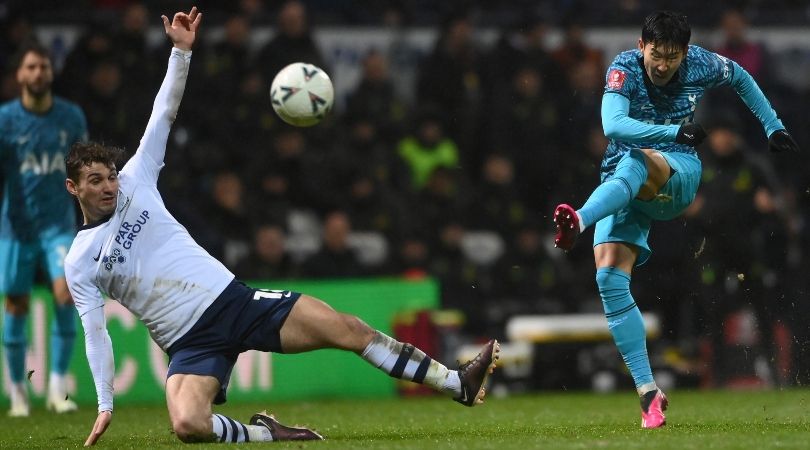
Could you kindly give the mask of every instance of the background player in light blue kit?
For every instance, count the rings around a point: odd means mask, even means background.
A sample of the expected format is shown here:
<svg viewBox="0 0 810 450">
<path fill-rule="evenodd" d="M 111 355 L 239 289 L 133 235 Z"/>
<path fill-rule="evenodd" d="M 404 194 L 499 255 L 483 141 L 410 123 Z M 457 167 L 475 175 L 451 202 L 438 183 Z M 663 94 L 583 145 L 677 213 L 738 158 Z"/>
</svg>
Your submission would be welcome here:
<svg viewBox="0 0 810 450">
<path fill-rule="evenodd" d="M 595 223 L 594 242 L 596 279 L 611 333 L 625 363 L 630 371 L 641 399 L 642 428 L 655 428 L 666 424 L 664 413 L 668 400 L 655 384 L 647 354 L 643 319 L 629 289 L 632 268 L 645 262 L 651 253 L 647 240 L 652 220 L 670 220 L 681 214 L 694 199 L 701 176 L 701 163 L 694 148 L 707 136 L 702 127 L 692 122 L 696 106 L 706 89 L 717 86 L 731 86 L 761 122 L 771 151 L 798 151 L 798 147 L 751 76 L 735 62 L 697 46 L 689 45 L 691 30 L 684 15 L 663 11 L 654 13 L 646 18 L 637 49 L 620 53 L 608 69 L 601 113 L 604 133 L 610 139 L 601 167 L 601 183 L 579 211 L 564 203 L 556 207 L 554 214 L 557 231 L 554 245 L 565 250 L 571 249 L 580 233 Z"/>
<path fill-rule="evenodd" d="M 12 384 L 10 392 L 11 404 L 9 415 L 15 417 L 28 416 L 30 411 L 25 380 L 26 327 L 31 288 L 39 263 L 44 265 L 51 280 L 55 303 L 55 315 L 50 344 L 51 366 L 47 407 L 59 413 L 75 410 L 77 405 L 68 398 L 65 376 L 71 358 L 76 329 L 76 312 L 65 280 L 63 262 L 75 234 L 75 210 L 70 196 L 64 191 L 65 157 L 72 143 L 87 139 L 86 118 L 78 106 L 52 94 L 53 71 L 47 49 L 34 42 L 23 44 L 15 60 L 17 67 L 16 78 L 21 87 L 21 96 L 0 106 L 0 165 L 4 182 L 2 210 L 0 217 L 0 291 L 6 295 L 3 334 L 5 358 Z"/>
</svg>

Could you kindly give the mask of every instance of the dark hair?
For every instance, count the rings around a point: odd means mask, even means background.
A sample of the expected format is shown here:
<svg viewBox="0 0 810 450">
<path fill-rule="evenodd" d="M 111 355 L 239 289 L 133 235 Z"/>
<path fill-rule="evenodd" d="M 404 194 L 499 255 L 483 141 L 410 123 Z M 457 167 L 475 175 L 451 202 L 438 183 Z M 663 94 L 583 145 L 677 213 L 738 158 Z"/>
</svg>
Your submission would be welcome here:
<svg viewBox="0 0 810 450">
<path fill-rule="evenodd" d="M 681 48 L 687 47 L 691 37 L 691 29 L 686 16 L 682 14 L 669 11 L 658 11 L 646 17 L 642 30 L 641 36 L 643 43 L 652 43 L 658 45 L 669 45 Z"/>
<path fill-rule="evenodd" d="M 20 68 L 26 55 L 30 52 L 34 53 L 50 60 L 50 51 L 38 41 L 32 38 L 28 38 L 22 43 L 15 52 L 11 60 L 11 68 L 12 66 L 16 72 Z"/>
<path fill-rule="evenodd" d="M 72 145 L 65 159 L 66 170 L 68 178 L 77 183 L 79 182 L 80 169 L 85 166 L 91 166 L 94 162 L 99 162 L 105 165 L 109 168 L 115 167 L 116 162 L 121 158 L 124 152 L 122 148 L 108 146 L 95 142 L 78 142 Z"/>
</svg>

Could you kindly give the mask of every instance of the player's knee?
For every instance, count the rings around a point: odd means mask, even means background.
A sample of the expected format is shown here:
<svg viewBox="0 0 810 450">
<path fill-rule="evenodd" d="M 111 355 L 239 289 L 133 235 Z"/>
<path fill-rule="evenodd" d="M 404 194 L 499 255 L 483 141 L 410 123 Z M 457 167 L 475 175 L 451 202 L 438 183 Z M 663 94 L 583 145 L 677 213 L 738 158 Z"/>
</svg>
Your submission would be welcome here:
<svg viewBox="0 0 810 450">
<path fill-rule="evenodd" d="M 359 317 L 347 314 L 342 314 L 342 318 L 351 335 L 355 335 L 361 337 L 369 336 L 373 336 L 374 330 Z"/>
<path fill-rule="evenodd" d="M 596 281 L 600 295 L 605 303 L 617 298 L 623 297 L 629 289 L 629 276 L 618 269 L 611 267 L 597 270 L 596 277 Z"/>
<path fill-rule="evenodd" d="M 6 312 L 15 315 L 19 316 L 28 314 L 29 310 L 29 303 L 28 296 L 16 297 L 10 296 L 6 298 L 5 308 Z"/>
<path fill-rule="evenodd" d="M 187 443 L 210 441 L 213 437 L 213 432 L 210 425 L 210 420 L 206 419 L 202 419 L 193 415 L 182 415 L 172 418 L 172 427 L 175 434 L 182 442 Z"/>
<path fill-rule="evenodd" d="M 362 320 L 355 316 L 347 314 L 341 314 L 341 318 L 347 331 L 345 337 L 347 342 L 342 345 L 345 348 L 351 350 L 362 351 L 365 347 L 373 338 L 375 334 L 375 330 L 368 325 Z"/>
</svg>

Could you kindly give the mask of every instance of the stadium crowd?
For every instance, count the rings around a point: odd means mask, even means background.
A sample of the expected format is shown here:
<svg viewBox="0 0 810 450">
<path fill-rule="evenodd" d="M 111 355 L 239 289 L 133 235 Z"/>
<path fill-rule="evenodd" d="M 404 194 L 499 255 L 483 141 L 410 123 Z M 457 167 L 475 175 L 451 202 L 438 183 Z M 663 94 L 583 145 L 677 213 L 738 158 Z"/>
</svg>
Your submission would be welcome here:
<svg viewBox="0 0 810 450">
<path fill-rule="evenodd" d="M 551 210 L 558 203 L 580 204 L 598 179 L 600 161 L 606 145 L 599 114 L 606 65 L 613 56 L 585 43 L 583 32 L 603 18 L 608 24 L 634 27 L 648 11 L 643 2 L 606 1 L 583 11 L 570 0 L 548 17 L 537 13 L 546 2 L 472 2 L 448 15 L 432 2 L 265 2 L 254 0 L 219 8 L 220 2 L 199 1 L 208 21 L 223 27 L 222 39 L 204 39 L 195 49 L 184 104 L 169 142 L 161 188 L 166 204 L 197 241 L 243 279 L 326 278 L 376 276 L 435 277 L 440 283 L 443 306 L 463 311 L 468 334 L 502 337 L 506 317 L 521 313 L 601 312 L 594 285 L 591 248 L 582 244 L 567 255 L 553 250 Z M 747 342 L 774 362 L 776 384 L 810 383 L 810 282 L 804 274 L 810 272 L 810 176 L 802 156 L 768 155 L 761 128 L 732 90 L 709 93 L 696 117 L 711 133 L 699 152 L 705 169 L 697 200 L 683 218 L 656 224 L 651 243 L 653 258 L 635 274 L 639 307 L 662 314 L 665 340 L 693 352 Z M 96 1 L 60 13 L 81 27 L 92 14 L 115 23 L 109 31 L 91 26 L 57 65 L 56 93 L 78 103 L 86 114 L 91 139 L 118 145 L 135 152 L 165 66 L 166 48 L 151 48 L 146 35 L 158 16 L 185 2 Z M 266 92 L 275 72 L 290 62 L 307 61 L 329 70 L 329 62 L 311 35 L 323 14 L 331 24 L 429 26 L 439 31 L 432 51 L 418 63 L 412 97 L 402 96 L 393 84 L 386 52 L 370 51 L 362 60 L 362 79 L 328 120 L 308 130 L 287 126 L 274 115 Z M 738 62 L 758 81 L 803 149 L 810 150 L 810 130 L 802 107 L 810 101 L 810 83 L 803 88 L 776 71 L 777 57 L 746 35 L 747 19 L 773 24 L 775 14 L 801 2 L 741 2 L 742 10 L 721 10 L 720 3 L 698 2 L 705 13 L 694 24 L 723 30 L 723 45 L 709 48 Z M 0 57 L 3 102 L 18 95 L 10 60 L 17 44 L 32 36 L 40 22 L 24 13 L 45 2 L 33 0 L 20 14 L 7 13 Z M 253 52 L 249 44 L 252 28 L 272 24 L 275 34 L 264 47 Z M 484 46 L 475 38 L 482 21 L 500 31 L 494 45 Z M 741 310 L 756 316 L 755 340 L 744 339 Z M 553 27 L 563 30 L 563 44 L 547 49 L 544 37 Z M 690 0 L 677 4 L 688 15 Z"/>
</svg>

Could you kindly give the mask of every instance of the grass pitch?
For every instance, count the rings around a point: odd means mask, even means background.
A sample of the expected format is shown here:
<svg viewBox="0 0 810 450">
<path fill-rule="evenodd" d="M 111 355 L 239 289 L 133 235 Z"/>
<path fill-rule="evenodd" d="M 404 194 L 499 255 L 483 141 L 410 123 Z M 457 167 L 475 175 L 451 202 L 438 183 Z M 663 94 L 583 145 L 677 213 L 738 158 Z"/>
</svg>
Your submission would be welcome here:
<svg viewBox="0 0 810 450">
<path fill-rule="evenodd" d="M 440 397 L 385 400 L 330 401 L 270 404 L 229 404 L 215 410 L 244 422 L 255 412 L 266 408 L 284 423 L 308 425 L 325 435 L 327 441 L 302 443 L 252 443 L 239 448 L 308 449 L 544 449 L 585 449 L 604 448 L 627 449 L 723 449 L 810 448 L 810 389 L 794 389 L 782 391 L 748 392 L 703 392 L 669 391 L 668 426 L 657 430 L 641 430 L 637 401 L 633 392 L 604 395 L 585 393 L 560 393 L 517 396 L 501 399 L 487 399 L 486 404 L 468 409 Z M 72 415 L 54 416 L 37 407 L 28 419 L 0 418 L 0 449 L 49 449 L 81 447 L 93 424 L 95 413 L 87 407 Z M 112 425 L 96 447 L 114 449 L 154 449 L 165 448 L 222 449 L 224 444 L 196 444 L 188 448 L 171 434 L 166 409 L 161 406 L 121 406 L 115 411 Z"/>
</svg>

